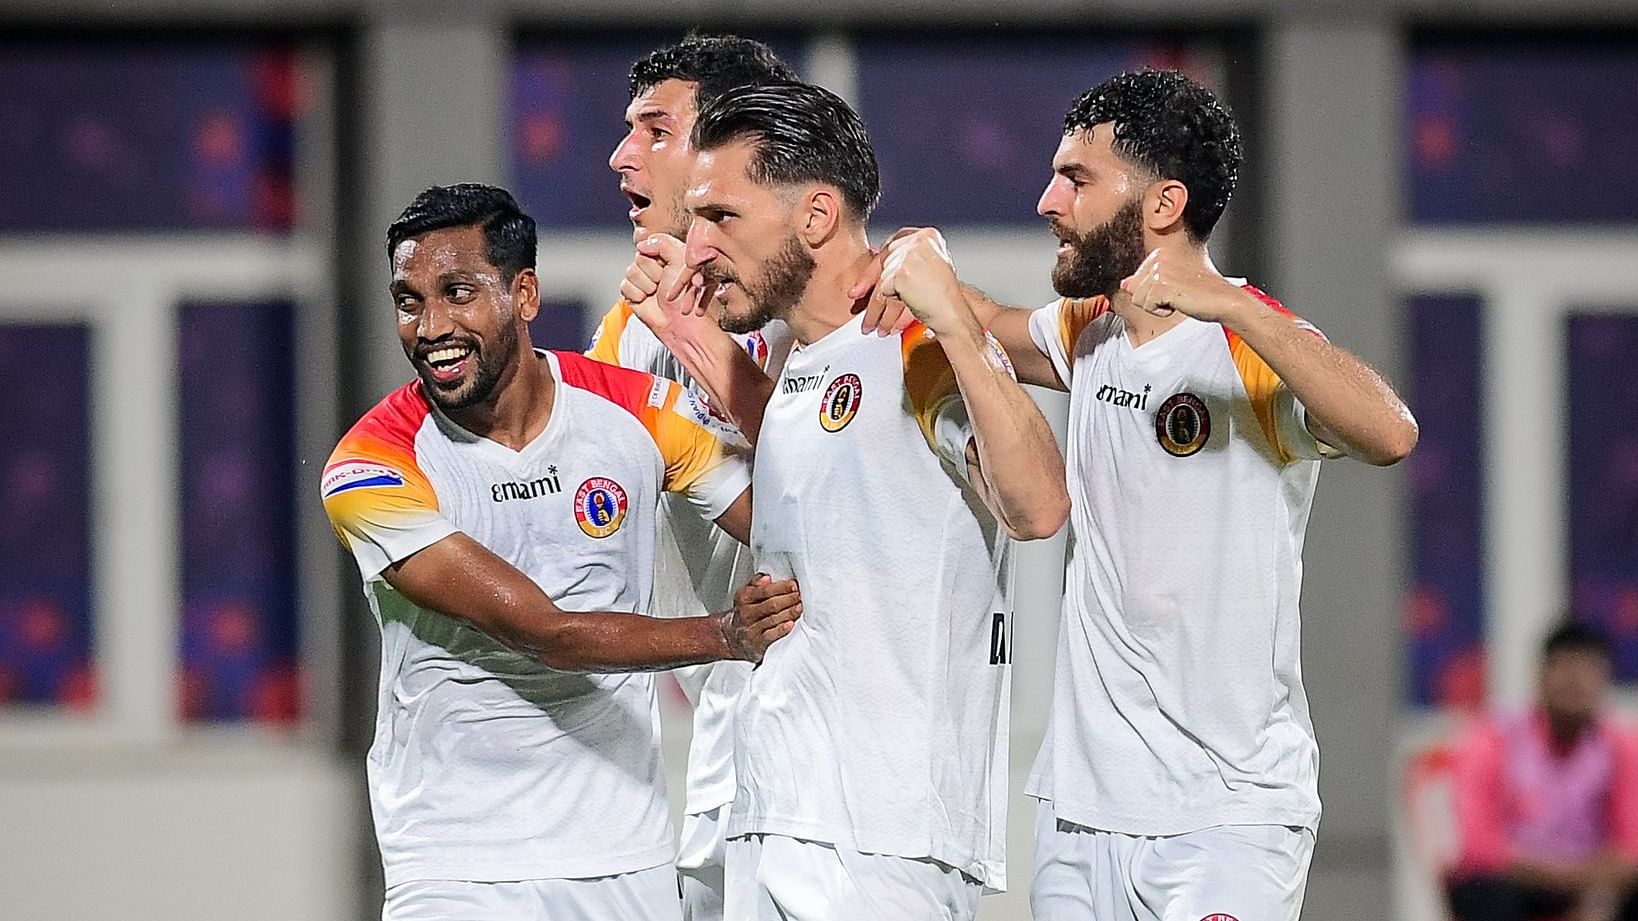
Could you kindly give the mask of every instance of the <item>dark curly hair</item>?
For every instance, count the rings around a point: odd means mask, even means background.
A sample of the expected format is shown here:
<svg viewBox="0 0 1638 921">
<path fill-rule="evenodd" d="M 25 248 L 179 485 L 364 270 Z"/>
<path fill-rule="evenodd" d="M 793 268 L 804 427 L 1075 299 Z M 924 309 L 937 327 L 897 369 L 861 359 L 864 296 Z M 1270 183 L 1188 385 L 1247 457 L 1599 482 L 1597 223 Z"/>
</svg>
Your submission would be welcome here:
<svg viewBox="0 0 1638 921">
<path fill-rule="evenodd" d="M 476 183 L 461 183 L 456 185 L 432 187 L 420 193 L 388 228 L 387 239 L 389 259 L 402 241 L 436 230 L 456 227 L 479 226 L 484 231 L 486 259 L 502 273 L 503 281 L 509 284 L 519 271 L 536 266 L 537 235 L 535 222 L 521 208 L 512 194 L 502 188 Z"/>
<path fill-rule="evenodd" d="M 633 99 L 667 80 L 675 79 L 697 84 L 696 105 L 699 109 L 736 86 L 798 81 L 799 76 L 764 43 L 734 35 L 706 35 L 690 31 L 680 42 L 657 49 L 633 64 L 629 76 L 629 93 Z"/>
<path fill-rule="evenodd" d="M 1182 73 L 1174 70 L 1144 70 L 1118 74 L 1077 97 L 1064 119 L 1065 135 L 1091 131 L 1097 124 L 1112 123 L 1115 152 L 1129 162 L 1144 168 L 1158 178 L 1179 180 L 1189 192 L 1182 220 L 1192 240 L 1205 242 L 1230 201 L 1244 157 L 1240 135 L 1232 114 L 1211 92 Z"/>
<path fill-rule="evenodd" d="M 788 185 L 811 182 L 829 184 L 839 190 L 854 219 L 866 222 L 880 195 L 879 169 L 874 150 L 862 120 L 844 100 L 822 87 L 802 82 L 736 87 L 701 108 L 690 140 L 696 151 L 710 151 L 740 140 L 750 140 L 757 148 L 749 167 L 753 180 L 766 185 Z"/>
</svg>

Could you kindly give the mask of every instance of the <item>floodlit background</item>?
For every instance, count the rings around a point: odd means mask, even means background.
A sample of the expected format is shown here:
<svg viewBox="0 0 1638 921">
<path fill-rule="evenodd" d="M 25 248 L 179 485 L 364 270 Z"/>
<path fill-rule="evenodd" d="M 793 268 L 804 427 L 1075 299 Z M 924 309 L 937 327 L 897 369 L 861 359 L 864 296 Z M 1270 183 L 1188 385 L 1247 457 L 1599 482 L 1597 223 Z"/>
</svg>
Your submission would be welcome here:
<svg viewBox="0 0 1638 921">
<path fill-rule="evenodd" d="M 1069 100 L 1110 73 L 1146 65 L 1182 67 L 1218 89 L 1239 115 L 1252 159 L 1213 250 L 1226 272 L 1246 275 L 1396 379 L 1422 423 L 1421 448 L 1394 471 L 1335 463 L 1323 475 L 1306 554 L 1304 666 L 1321 743 L 1324 814 L 1308 895 L 1307 918 L 1436 921 L 1431 866 L 1447 828 L 1408 764 L 1447 736 L 1462 708 L 1525 704 L 1544 631 L 1572 606 L 1615 634 L 1620 679 L 1638 681 L 1638 67 L 1638 6 L 1612 0 L 1396 0 L 1388 2 L 855 0 L 399 2 L 388 0 L 8 0 L 0 9 L 0 391 L 7 403 L 0 467 L 0 918 L 351 921 L 379 916 L 380 874 L 365 807 L 362 760 L 373 726 L 377 632 L 317 503 L 317 472 L 344 426 L 409 374 L 392 333 L 382 232 L 410 196 L 430 184 L 482 179 L 512 187 L 540 223 L 544 311 L 535 328 L 538 344 L 581 348 L 629 260 L 629 223 L 606 157 L 620 136 L 629 62 L 695 24 L 752 35 L 855 104 L 873 132 L 885 183 L 876 234 L 913 222 L 945 228 L 962 274 L 1003 301 L 1044 303 L 1054 243 L 1033 211 Z M 1045 722 L 1063 537 L 1028 547 L 1016 635 L 1013 782 L 1020 789 Z M 984 900 L 983 919 L 1026 919 L 1033 806 L 1014 792 L 1010 894 Z M 679 770 L 689 722 L 679 693 L 669 689 L 667 750 Z M 1042 395 L 1060 423 L 1066 400 Z"/>
</svg>

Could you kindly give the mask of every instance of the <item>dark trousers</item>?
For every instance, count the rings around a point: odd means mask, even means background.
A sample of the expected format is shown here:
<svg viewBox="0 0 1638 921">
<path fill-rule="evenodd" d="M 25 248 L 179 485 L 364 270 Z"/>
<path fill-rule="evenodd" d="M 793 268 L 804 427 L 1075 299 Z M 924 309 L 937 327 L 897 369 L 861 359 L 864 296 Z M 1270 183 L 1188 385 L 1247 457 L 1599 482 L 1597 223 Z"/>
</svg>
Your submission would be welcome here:
<svg viewBox="0 0 1638 921">
<path fill-rule="evenodd" d="M 1537 921 L 1541 919 L 1568 918 L 1576 907 L 1576 899 L 1558 892 L 1524 885 L 1499 877 L 1471 877 L 1453 883 L 1448 891 L 1452 912 L 1458 921 Z M 1616 918 L 1620 921 L 1638 921 L 1638 891 L 1628 890 Z"/>
</svg>

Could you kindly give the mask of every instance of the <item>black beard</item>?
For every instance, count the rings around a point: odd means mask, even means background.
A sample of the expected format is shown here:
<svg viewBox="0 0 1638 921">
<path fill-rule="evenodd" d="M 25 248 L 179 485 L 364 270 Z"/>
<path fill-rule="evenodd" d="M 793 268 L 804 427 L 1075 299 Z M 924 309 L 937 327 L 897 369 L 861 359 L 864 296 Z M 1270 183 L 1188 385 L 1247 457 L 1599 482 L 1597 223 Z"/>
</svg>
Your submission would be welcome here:
<svg viewBox="0 0 1638 921">
<path fill-rule="evenodd" d="M 736 317 L 724 309 L 719 325 L 728 333 L 745 334 L 761 329 L 771 320 L 783 317 L 804 295 L 816 267 L 815 260 L 795 234 L 789 234 L 779 252 L 767 261 L 761 274 L 755 281 L 741 280 L 741 284 L 750 302 L 750 312 Z M 725 279 L 715 276 L 708 269 L 705 273 L 707 286 L 712 287 Z"/>
<path fill-rule="evenodd" d="M 1071 249 L 1068 259 L 1060 259 L 1053 269 L 1052 281 L 1055 291 L 1063 297 L 1083 298 L 1101 295 L 1112 298 L 1121 282 L 1136 271 L 1146 259 L 1140 201 L 1134 200 L 1124 205 L 1106 222 L 1083 235 L 1070 234 L 1067 239 Z"/>
<path fill-rule="evenodd" d="M 494 349 L 480 348 L 475 341 L 463 340 L 458 342 L 471 348 L 476 358 L 475 368 L 468 379 L 453 390 L 435 379 L 424 361 L 417 359 L 415 365 L 426 395 L 439 409 L 447 413 L 464 409 L 479 404 L 490 398 L 505 372 L 517 345 L 517 332 L 513 322 L 501 323 Z M 453 343 L 443 342 L 439 347 Z"/>
</svg>

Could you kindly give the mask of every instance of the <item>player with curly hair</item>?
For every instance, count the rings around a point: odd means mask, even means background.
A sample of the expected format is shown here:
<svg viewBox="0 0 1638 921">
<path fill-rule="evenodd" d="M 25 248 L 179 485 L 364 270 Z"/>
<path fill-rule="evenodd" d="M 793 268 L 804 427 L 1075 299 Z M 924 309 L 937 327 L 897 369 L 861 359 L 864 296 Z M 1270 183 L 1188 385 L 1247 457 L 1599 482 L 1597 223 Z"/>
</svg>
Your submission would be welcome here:
<svg viewBox="0 0 1638 921">
<path fill-rule="evenodd" d="M 1320 812 L 1317 746 L 1301 678 L 1298 635 L 1301 554 L 1320 458 L 1346 454 L 1377 465 L 1395 464 L 1413 449 L 1418 428 L 1404 404 L 1380 375 L 1258 289 L 1217 272 L 1206 250 L 1211 232 L 1230 201 L 1244 156 L 1231 113 L 1207 90 L 1177 71 L 1123 73 L 1082 94 L 1071 106 L 1038 209 L 1060 242 L 1051 281 L 1061 297 L 1038 311 L 1003 309 L 968 289 L 974 312 L 1010 353 L 1020 380 L 1071 392 L 1067 466 L 1072 528 L 1050 725 L 1027 790 L 1040 801 L 1032 905 L 1037 921 L 1095 918 L 1111 921 L 1297 921 Z M 900 232 L 880 259 L 887 265 L 936 231 Z"/>
</svg>

